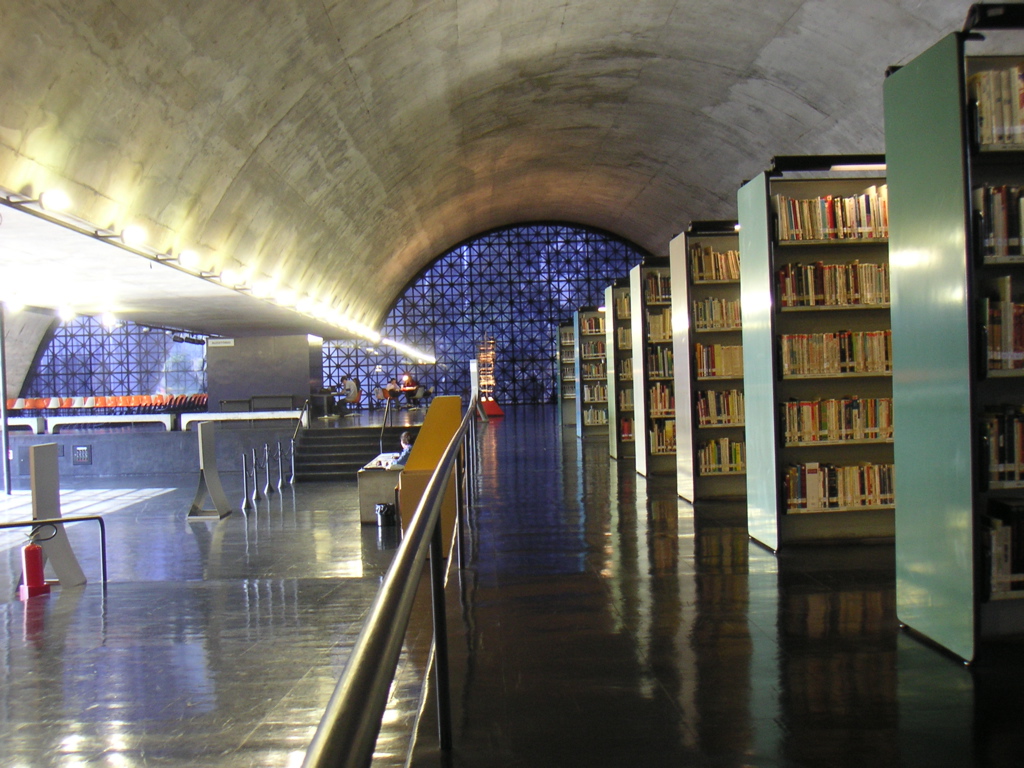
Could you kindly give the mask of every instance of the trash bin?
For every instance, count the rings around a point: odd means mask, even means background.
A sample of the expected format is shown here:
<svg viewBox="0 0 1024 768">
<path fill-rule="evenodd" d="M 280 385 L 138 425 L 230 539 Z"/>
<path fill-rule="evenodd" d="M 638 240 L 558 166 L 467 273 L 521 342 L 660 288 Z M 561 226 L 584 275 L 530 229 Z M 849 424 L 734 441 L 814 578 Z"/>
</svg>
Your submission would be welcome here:
<svg viewBox="0 0 1024 768">
<path fill-rule="evenodd" d="M 379 503 L 374 506 L 378 529 L 378 548 L 383 550 L 397 547 L 399 540 L 399 531 L 397 511 L 395 505 L 391 503 Z"/>
</svg>

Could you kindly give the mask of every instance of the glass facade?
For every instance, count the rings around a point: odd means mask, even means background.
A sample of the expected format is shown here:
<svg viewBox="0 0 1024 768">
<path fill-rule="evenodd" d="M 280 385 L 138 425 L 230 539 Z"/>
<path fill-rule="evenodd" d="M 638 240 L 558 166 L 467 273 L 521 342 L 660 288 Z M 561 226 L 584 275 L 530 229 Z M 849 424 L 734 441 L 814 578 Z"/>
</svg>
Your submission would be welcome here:
<svg viewBox="0 0 1024 768">
<path fill-rule="evenodd" d="M 476 358 L 477 344 L 491 338 L 495 341 L 496 398 L 500 404 L 532 404 L 556 401 L 556 337 L 558 324 L 568 322 L 579 307 L 602 305 L 605 288 L 642 260 L 646 254 L 636 247 L 607 233 L 565 224 L 532 224 L 501 228 L 476 237 L 443 254 L 409 285 L 386 319 L 381 334 L 434 354 L 437 364 L 416 365 L 389 348 L 370 348 L 358 343 L 325 343 L 324 385 L 337 386 L 345 373 L 358 379 L 368 397 L 391 378 L 408 373 L 437 394 L 467 395 L 470 390 L 467 361 Z"/>
<path fill-rule="evenodd" d="M 22 390 L 24 397 L 77 397 L 162 394 L 192 394 L 206 391 L 205 346 L 174 341 L 175 334 L 126 322 L 109 329 L 96 318 L 81 316 L 57 326 L 50 341 L 43 350 Z M 202 339 L 206 338 L 190 333 L 189 338 Z"/>
</svg>

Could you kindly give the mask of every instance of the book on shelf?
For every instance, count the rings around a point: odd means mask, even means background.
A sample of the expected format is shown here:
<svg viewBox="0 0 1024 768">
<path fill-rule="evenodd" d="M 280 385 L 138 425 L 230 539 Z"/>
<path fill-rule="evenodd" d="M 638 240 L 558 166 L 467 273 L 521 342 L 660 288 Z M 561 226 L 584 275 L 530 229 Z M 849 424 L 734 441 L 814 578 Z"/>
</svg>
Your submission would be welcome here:
<svg viewBox="0 0 1024 768">
<path fill-rule="evenodd" d="M 872 184 L 861 194 L 850 196 L 827 195 L 815 198 L 799 199 L 777 194 L 772 196 L 774 210 L 777 217 L 777 238 L 780 243 L 801 241 L 870 240 L 888 239 L 888 193 L 886 184 Z"/>
<path fill-rule="evenodd" d="M 591 408 L 585 408 L 583 411 L 583 423 L 588 426 L 606 426 L 608 423 L 608 418 L 607 411 L 603 409 Z"/>
<path fill-rule="evenodd" d="M 606 403 L 608 398 L 608 390 L 606 382 L 596 384 L 585 384 L 583 388 L 583 401 L 586 403 Z"/>
<path fill-rule="evenodd" d="M 834 376 L 846 374 L 892 374 L 892 346 L 890 329 L 880 331 L 783 334 L 779 336 L 780 350 L 779 356 L 783 377 L 812 376 Z"/>
<path fill-rule="evenodd" d="M 634 397 L 632 388 L 624 389 L 619 392 L 619 409 L 622 411 L 632 411 L 634 408 Z"/>
<path fill-rule="evenodd" d="M 781 308 L 810 307 L 886 306 L 890 303 L 889 263 L 875 264 L 855 260 L 851 263 L 825 264 L 820 261 L 810 264 L 787 264 L 777 271 L 777 295 Z"/>
<path fill-rule="evenodd" d="M 675 402 L 674 398 L 673 387 L 660 383 L 654 383 L 649 390 L 649 398 L 651 415 L 657 417 L 673 416 L 675 412 Z"/>
<path fill-rule="evenodd" d="M 1012 283 L 1010 275 L 995 278 L 993 282 L 995 296 L 981 298 L 981 319 L 985 327 L 987 342 L 987 368 L 991 371 L 1024 369 L 1024 304 L 1012 302 Z"/>
<path fill-rule="evenodd" d="M 647 359 L 648 365 L 648 374 L 653 379 L 669 379 L 673 377 L 674 373 L 674 356 L 672 348 L 667 346 L 649 347 Z"/>
<path fill-rule="evenodd" d="M 1024 198 L 1021 187 L 1005 185 L 981 185 L 972 190 L 972 207 L 976 229 L 976 245 L 984 263 L 989 264 L 1023 262 L 1022 249 L 1021 224 L 1024 217 Z"/>
<path fill-rule="evenodd" d="M 975 107 L 975 126 L 977 141 L 982 148 L 1018 148 L 1024 145 L 1024 64 L 1018 64 L 975 72 L 967 80 L 968 94 Z"/>
<path fill-rule="evenodd" d="M 843 466 L 813 462 L 790 465 L 784 470 L 783 483 L 783 492 L 787 513 L 828 511 L 891 506 L 894 502 L 894 466 L 890 464 L 861 463 L 857 465 Z"/>
<path fill-rule="evenodd" d="M 652 454 L 666 454 L 675 452 L 676 446 L 675 421 L 672 419 L 657 421 L 652 425 L 650 433 L 650 448 Z"/>
<path fill-rule="evenodd" d="M 733 474 L 745 472 L 746 463 L 745 442 L 724 437 L 702 443 L 698 448 L 698 467 L 701 475 L 725 474 Z"/>
<path fill-rule="evenodd" d="M 670 278 L 668 274 L 662 274 L 658 272 L 650 271 L 643 277 L 643 282 L 644 300 L 648 305 L 661 304 L 666 304 L 670 302 L 671 298 Z"/>
<path fill-rule="evenodd" d="M 742 327 L 740 301 L 714 298 L 706 298 L 699 301 L 692 301 L 692 310 L 694 321 L 694 328 L 699 331 L 722 330 L 738 330 Z"/>
<path fill-rule="evenodd" d="M 574 333 L 571 329 L 569 330 L 562 330 L 560 333 L 560 344 L 564 346 L 570 346 L 574 345 L 575 341 L 574 337 Z"/>
<path fill-rule="evenodd" d="M 620 417 L 620 436 L 625 441 L 633 441 L 634 438 L 633 433 L 633 419 L 629 417 Z"/>
<path fill-rule="evenodd" d="M 728 250 L 724 252 L 717 252 L 710 246 L 694 243 L 690 249 L 691 273 L 694 283 L 709 282 L 733 282 L 739 280 L 739 250 Z"/>
<path fill-rule="evenodd" d="M 698 426 L 703 427 L 730 426 L 740 426 L 744 425 L 745 413 L 744 394 L 741 390 L 732 389 L 723 391 L 707 390 L 697 391 L 695 399 L 695 407 Z"/>
<path fill-rule="evenodd" d="M 627 327 L 621 327 L 616 330 L 617 338 L 617 348 L 624 351 L 632 349 L 632 340 L 631 329 Z"/>
<path fill-rule="evenodd" d="M 632 364 L 632 357 L 628 358 L 625 358 L 620 361 L 619 368 L 619 381 L 631 381 L 633 377 Z"/>
<path fill-rule="evenodd" d="M 873 398 L 847 397 L 815 400 L 792 400 L 782 405 L 785 443 L 789 445 L 810 444 L 818 442 L 866 441 L 887 441 L 893 438 L 892 397 Z"/>
<path fill-rule="evenodd" d="M 630 297 L 628 293 L 624 293 L 615 297 L 614 302 L 614 307 L 616 318 L 620 320 L 629 320 L 631 315 Z"/>
<path fill-rule="evenodd" d="M 670 308 L 665 310 L 653 312 L 648 310 L 648 339 L 652 342 L 672 342 L 672 314 Z"/>
<path fill-rule="evenodd" d="M 989 534 L 989 546 L 987 555 L 990 559 L 990 589 L 993 597 L 997 599 L 1002 595 L 1012 592 L 1024 592 L 1024 499 L 990 499 L 983 522 Z"/>
<path fill-rule="evenodd" d="M 603 334 L 605 331 L 605 324 L 603 315 L 588 315 L 580 317 L 580 326 L 582 334 Z"/>
<path fill-rule="evenodd" d="M 983 434 L 986 440 L 988 452 L 987 461 L 987 475 L 989 487 L 996 489 L 1003 488 L 1024 487 L 1024 407 L 1007 405 L 999 409 L 992 409 L 983 416 Z"/>
<path fill-rule="evenodd" d="M 709 345 L 694 343 L 695 366 L 698 379 L 725 378 L 739 378 L 743 376 L 743 358 L 741 345 L 723 345 L 717 344 Z"/>
<path fill-rule="evenodd" d="M 599 362 L 591 362 L 581 363 L 580 369 L 583 379 L 591 379 L 606 378 L 607 373 L 606 368 L 606 364 L 603 360 Z"/>
<path fill-rule="evenodd" d="M 606 356 L 606 346 L 605 341 L 601 340 L 589 339 L 582 342 L 580 346 L 581 354 L 584 359 L 591 358 L 602 358 Z"/>
</svg>

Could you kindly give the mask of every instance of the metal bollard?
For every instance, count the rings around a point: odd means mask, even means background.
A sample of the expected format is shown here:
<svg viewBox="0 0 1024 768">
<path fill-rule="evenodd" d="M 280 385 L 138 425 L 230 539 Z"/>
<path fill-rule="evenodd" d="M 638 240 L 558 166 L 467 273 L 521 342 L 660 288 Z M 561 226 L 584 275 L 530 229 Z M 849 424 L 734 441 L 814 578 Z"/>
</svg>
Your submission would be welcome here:
<svg viewBox="0 0 1024 768">
<path fill-rule="evenodd" d="M 277 453 L 278 475 L 277 489 L 280 491 L 284 485 L 283 464 L 283 456 L 280 440 L 277 443 Z"/>
<path fill-rule="evenodd" d="M 241 507 L 243 514 L 254 508 L 250 497 L 250 493 L 248 483 L 249 478 L 245 452 L 242 456 L 243 493 L 243 501 Z"/>
<path fill-rule="evenodd" d="M 265 478 L 265 484 L 263 490 L 264 495 L 268 497 L 273 493 L 273 486 L 270 480 L 270 463 L 269 444 L 265 443 L 263 453 L 264 458 L 263 465 L 266 473 Z"/>
<path fill-rule="evenodd" d="M 253 484 L 252 497 L 254 502 L 261 500 L 263 497 L 260 492 L 258 478 L 258 464 L 256 450 L 254 447 L 252 450 L 252 470 Z"/>
</svg>

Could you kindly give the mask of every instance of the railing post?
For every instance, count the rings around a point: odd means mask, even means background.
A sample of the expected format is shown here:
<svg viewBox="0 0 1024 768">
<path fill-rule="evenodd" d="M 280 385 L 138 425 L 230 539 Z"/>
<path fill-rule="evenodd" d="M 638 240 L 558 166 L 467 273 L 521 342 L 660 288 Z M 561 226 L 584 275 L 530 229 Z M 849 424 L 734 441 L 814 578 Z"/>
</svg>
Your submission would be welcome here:
<svg viewBox="0 0 1024 768">
<path fill-rule="evenodd" d="M 446 610 L 444 591 L 441 524 L 439 515 L 431 537 L 429 554 L 435 649 L 434 657 L 435 689 L 438 719 L 439 746 L 442 751 L 450 752 L 452 748 L 452 730 Z"/>
<path fill-rule="evenodd" d="M 248 470 L 245 453 L 243 451 L 242 456 L 243 494 L 243 501 L 241 507 L 243 514 L 253 509 L 253 506 L 248 485 Z"/>
<path fill-rule="evenodd" d="M 273 487 L 270 478 L 270 463 L 269 444 L 265 443 L 263 449 L 265 476 L 265 483 L 263 491 L 264 495 L 268 497 L 273 493 Z"/>
<path fill-rule="evenodd" d="M 252 448 L 252 466 L 253 486 L 252 497 L 254 502 L 260 501 L 263 497 L 260 492 L 259 488 L 258 473 L 258 463 L 256 449 Z"/>
<path fill-rule="evenodd" d="M 465 495 L 467 487 L 466 462 L 464 453 L 467 449 L 467 442 L 463 438 L 462 450 L 456 460 L 455 474 L 456 490 L 455 496 L 456 504 L 456 516 L 455 520 L 457 553 L 457 564 L 461 570 L 465 564 L 464 539 L 464 519 L 466 512 L 466 499 Z"/>
<path fill-rule="evenodd" d="M 277 452 L 278 474 L 277 488 L 279 492 L 282 489 L 284 484 L 283 463 L 283 458 L 281 442 L 277 440 Z"/>
<path fill-rule="evenodd" d="M 295 440 L 293 437 L 290 442 L 290 476 L 288 482 L 289 485 L 294 485 L 296 477 L 295 460 Z"/>
</svg>

